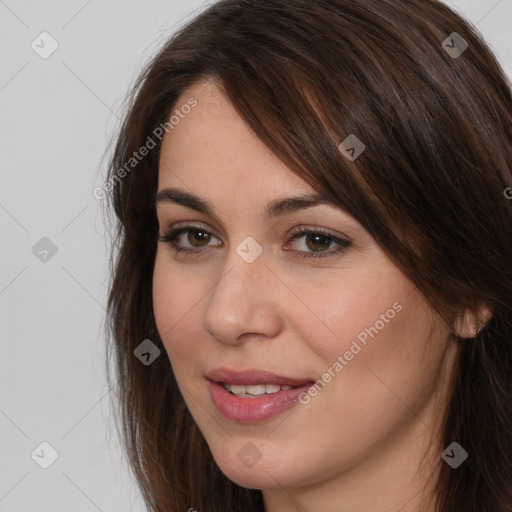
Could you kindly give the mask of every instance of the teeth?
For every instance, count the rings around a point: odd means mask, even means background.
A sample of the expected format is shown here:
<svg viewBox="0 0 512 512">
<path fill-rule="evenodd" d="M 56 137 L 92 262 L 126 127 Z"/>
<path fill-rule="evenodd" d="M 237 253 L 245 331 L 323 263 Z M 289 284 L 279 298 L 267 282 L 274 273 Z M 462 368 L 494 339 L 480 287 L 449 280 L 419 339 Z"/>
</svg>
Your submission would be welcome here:
<svg viewBox="0 0 512 512">
<path fill-rule="evenodd" d="M 243 385 L 238 385 L 226 383 L 222 383 L 225 389 L 231 392 L 231 393 L 240 397 L 248 398 L 252 398 L 260 396 L 267 394 L 272 394 L 276 393 L 280 391 L 285 391 L 290 390 L 295 388 L 293 386 L 285 385 L 282 386 L 273 384 L 265 384 Z"/>
<path fill-rule="evenodd" d="M 265 394 L 266 390 L 266 386 L 263 384 L 258 384 L 256 385 L 248 385 L 244 386 L 245 388 L 245 393 L 255 396 L 257 396 Z"/>
<path fill-rule="evenodd" d="M 232 391 L 234 394 L 238 394 L 245 393 L 245 386 L 243 385 L 232 385 L 230 391 Z"/>
<path fill-rule="evenodd" d="M 280 391 L 281 387 L 281 386 L 273 384 L 266 384 L 265 386 L 265 390 L 267 394 L 271 394 Z"/>
</svg>

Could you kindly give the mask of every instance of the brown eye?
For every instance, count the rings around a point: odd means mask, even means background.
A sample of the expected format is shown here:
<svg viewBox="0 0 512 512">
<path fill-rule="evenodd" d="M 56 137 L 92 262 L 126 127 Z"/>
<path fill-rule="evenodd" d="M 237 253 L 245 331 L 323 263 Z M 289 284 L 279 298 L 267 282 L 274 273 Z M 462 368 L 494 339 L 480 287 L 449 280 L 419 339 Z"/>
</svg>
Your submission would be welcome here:
<svg viewBox="0 0 512 512">
<path fill-rule="evenodd" d="M 299 248 L 295 251 L 298 257 L 304 259 L 310 258 L 312 259 L 338 255 L 345 251 L 351 244 L 350 240 L 343 239 L 326 232 L 323 228 L 307 229 L 300 226 L 292 240 L 300 239 L 304 239 L 303 243 L 297 244 Z M 332 243 L 336 248 L 330 249 Z"/>
<path fill-rule="evenodd" d="M 328 233 L 319 228 L 307 230 L 303 228 L 299 228 L 291 240 L 300 239 L 304 239 L 302 246 L 299 250 L 294 250 L 296 257 L 303 259 L 313 259 L 339 255 L 347 249 L 351 244 L 351 242 Z M 173 251 L 192 256 L 198 256 L 202 253 L 201 249 L 209 247 L 212 240 L 217 238 L 206 230 L 202 228 L 189 226 L 173 228 L 167 234 L 159 236 L 159 241 L 168 244 Z M 332 244 L 338 247 L 330 248 Z M 217 246 L 223 245 L 220 242 Z"/>
<path fill-rule="evenodd" d="M 166 234 L 159 236 L 159 241 L 168 244 L 171 249 L 177 253 L 195 255 L 200 253 L 202 248 L 209 247 L 209 243 L 214 236 L 203 228 L 188 226 L 189 227 L 180 227 L 172 229 Z"/>
<path fill-rule="evenodd" d="M 331 243 L 332 239 L 330 236 L 321 234 L 306 234 L 306 246 L 314 252 L 323 250 L 328 249 Z"/>
<path fill-rule="evenodd" d="M 187 240 L 192 246 L 199 247 L 203 247 L 202 243 L 206 242 L 206 246 L 211 239 L 211 234 L 205 231 L 197 230 L 188 230 Z"/>
</svg>

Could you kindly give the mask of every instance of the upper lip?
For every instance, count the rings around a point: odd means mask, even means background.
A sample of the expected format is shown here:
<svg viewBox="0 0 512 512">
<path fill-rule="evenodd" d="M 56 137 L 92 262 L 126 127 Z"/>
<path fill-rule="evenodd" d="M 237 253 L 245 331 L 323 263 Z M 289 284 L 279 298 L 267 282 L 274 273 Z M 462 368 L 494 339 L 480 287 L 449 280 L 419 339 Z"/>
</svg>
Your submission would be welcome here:
<svg viewBox="0 0 512 512">
<path fill-rule="evenodd" d="M 297 387 L 313 382 L 311 379 L 301 379 L 288 376 L 279 375 L 271 371 L 256 369 L 238 370 L 227 368 L 217 368 L 207 373 L 206 376 L 209 380 L 221 383 L 226 383 L 238 385 L 265 384 L 287 385 Z"/>
</svg>

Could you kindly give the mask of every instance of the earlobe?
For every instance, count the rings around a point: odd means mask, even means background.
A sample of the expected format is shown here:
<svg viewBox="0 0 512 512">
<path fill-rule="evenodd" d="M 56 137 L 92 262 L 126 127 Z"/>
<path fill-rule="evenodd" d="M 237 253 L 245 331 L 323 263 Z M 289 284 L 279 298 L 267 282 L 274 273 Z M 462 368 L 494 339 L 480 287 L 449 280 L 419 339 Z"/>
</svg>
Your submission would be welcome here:
<svg viewBox="0 0 512 512">
<path fill-rule="evenodd" d="M 472 310 L 467 309 L 461 314 L 455 318 L 453 331 L 458 336 L 456 337 L 469 339 L 474 338 L 484 329 L 488 322 L 492 318 L 493 314 L 488 305 L 483 305 L 479 307 L 477 316 Z"/>
</svg>

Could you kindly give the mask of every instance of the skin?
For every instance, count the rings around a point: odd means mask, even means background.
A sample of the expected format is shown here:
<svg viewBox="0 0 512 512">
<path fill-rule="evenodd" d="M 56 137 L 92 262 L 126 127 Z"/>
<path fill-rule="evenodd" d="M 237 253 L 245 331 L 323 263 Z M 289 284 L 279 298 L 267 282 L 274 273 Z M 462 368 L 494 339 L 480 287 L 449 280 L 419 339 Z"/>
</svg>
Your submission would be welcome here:
<svg viewBox="0 0 512 512">
<path fill-rule="evenodd" d="M 440 319 L 417 289 L 394 264 L 359 223 L 340 207 L 320 204 L 268 222 L 263 214 L 269 201 L 314 191 L 287 167 L 259 141 L 213 84 L 204 81 L 191 87 L 177 102 L 178 107 L 194 97 L 199 103 L 163 140 L 159 173 L 159 190 L 177 186 L 212 203 L 216 215 L 208 216 L 181 205 L 161 202 L 156 206 L 161 236 L 176 223 L 188 222 L 212 235 L 201 239 L 192 231 L 177 237 L 181 246 L 198 250 L 199 256 L 176 254 L 167 243 L 159 242 L 155 263 L 153 289 L 155 320 L 186 403 L 204 436 L 221 471 L 240 486 L 262 489 L 267 512 L 314 511 L 402 511 L 433 510 L 426 477 L 443 463 L 436 443 L 440 418 L 445 406 L 458 345 L 449 340 L 450 328 Z M 205 373 L 219 367 L 268 369 L 280 374 L 317 381 L 346 352 L 364 329 L 373 325 L 397 302 L 403 307 L 308 404 L 298 403 L 269 420 L 246 425 L 224 419 L 211 400 Z M 299 259 L 296 254 L 336 250 L 338 244 L 301 235 L 294 239 L 290 231 L 298 226 L 324 228 L 331 234 L 352 241 L 346 251 L 321 259 Z M 250 235 L 264 250 L 250 265 L 236 253 L 236 247 Z M 249 442 L 262 454 L 256 465 L 247 468 L 236 455 Z M 473 318 L 467 314 L 458 328 L 471 331 Z M 423 470 L 418 468 L 425 455 Z"/>
</svg>

